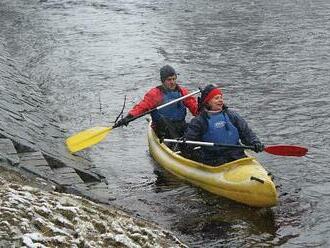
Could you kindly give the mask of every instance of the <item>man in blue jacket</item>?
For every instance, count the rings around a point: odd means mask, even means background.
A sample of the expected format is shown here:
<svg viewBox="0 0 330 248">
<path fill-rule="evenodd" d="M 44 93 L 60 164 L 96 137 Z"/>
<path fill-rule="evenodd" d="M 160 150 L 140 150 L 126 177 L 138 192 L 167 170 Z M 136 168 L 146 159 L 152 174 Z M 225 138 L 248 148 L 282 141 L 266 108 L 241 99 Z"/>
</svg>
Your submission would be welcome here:
<svg viewBox="0 0 330 248">
<path fill-rule="evenodd" d="M 118 121 L 117 125 L 127 125 L 131 119 L 144 113 L 150 110 L 186 95 L 189 94 L 188 90 L 184 87 L 178 85 L 176 81 L 177 77 L 177 74 L 173 67 L 167 65 L 160 68 L 160 77 L 162 84 L 149 90 L 141 101 L 134 106 L 128 113 L 126 117 Z M 177 138 L 182 136 L 187 125 L 185 119 L 188 108 L 193 115 L 197 115 L 197 102 L 194 96 L 190 96 L 182 101 L 151 113 L 152 121 L 152 127 L 160 138 Z"/>
</svg>

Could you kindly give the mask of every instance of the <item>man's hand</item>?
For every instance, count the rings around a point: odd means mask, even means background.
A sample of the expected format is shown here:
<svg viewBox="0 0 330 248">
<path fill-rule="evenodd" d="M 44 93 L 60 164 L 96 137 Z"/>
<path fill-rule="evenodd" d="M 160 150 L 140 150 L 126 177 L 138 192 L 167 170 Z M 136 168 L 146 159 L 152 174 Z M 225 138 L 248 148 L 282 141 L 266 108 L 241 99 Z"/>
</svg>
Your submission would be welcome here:
<svg viewBox="0 0 330 248">
<path fill-rule="evenodd" d="M 254 149 L 253 150 L 258 153 L 258 152 L 262 152 L 264 149 L 264 145 L 260 142 L 258 142 L 254 144 Z"/>
<path fill-rule="evenodd" d="M 133 117 L 132 115 L 128 114 L 128 115 L 116 122 L 118 123 L 114 124 L 118 127 L 121 126 L 126 126 L 128 125 L 130 121 Z"/>
</svg>

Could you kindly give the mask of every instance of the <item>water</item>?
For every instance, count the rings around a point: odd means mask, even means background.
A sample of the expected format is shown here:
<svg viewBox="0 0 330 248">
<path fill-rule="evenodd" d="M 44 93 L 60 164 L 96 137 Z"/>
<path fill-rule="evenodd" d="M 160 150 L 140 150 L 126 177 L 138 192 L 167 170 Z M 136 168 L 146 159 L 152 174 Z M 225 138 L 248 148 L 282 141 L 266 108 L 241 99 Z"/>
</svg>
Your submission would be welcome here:
<svg viewBox="0 0 330 248">
<path fill-rule="evenodd" d="M 105 141 L 83 153 L 105 174 L 116 198 L 113 204 L 144 218 L 158 223 L 174 232 L 191 247 L 254 247 L 258 246 L 309 247 L 328 247 L 330 242 L 330 220 L 328 216 L 330 176 L 328 168 L 330 109 L 329 97 L 330 63 L 330 3 L 325 0 L 313 1 L 295 0 L 263 1 L 200 1 L 155 1 L 57 0 L 35 1 L 3 0 L 0 4 L 2 26 L 0 36 L 7 49 L 15 59 L 21 62 L 21 71 L 37 81 L 49 98 L 49 110 L 61 118 L 61 126 L 68 130 L 68 135 L 92 126 L 109 125 L 119 113 L 126 94 L 127 98 L 126 110 L 142 98 L 145 91 L 159 83 L 159 68 L 165 64 L 170 64 L 180 73 L 179 78 L 183 85 L 192 90 L 210 83 L 221 83 L 226 102 L 240 113 L 266 144 L 282 143 L 303 145 L 309 148 L 309 156 L 298 158 L 273 156 L 265 153 L 258 155 L 258 159 L 274 176 L 279 187 L 280 203 L 274 208 L 256 210 L 210 194 L 183 182 L 163 171 L 155 173 L 160 170 L 148 153 L 146 134 L 146 121 L 141 119 L 134 122 L 127 127 L 113 130 Z"/>
</svg>

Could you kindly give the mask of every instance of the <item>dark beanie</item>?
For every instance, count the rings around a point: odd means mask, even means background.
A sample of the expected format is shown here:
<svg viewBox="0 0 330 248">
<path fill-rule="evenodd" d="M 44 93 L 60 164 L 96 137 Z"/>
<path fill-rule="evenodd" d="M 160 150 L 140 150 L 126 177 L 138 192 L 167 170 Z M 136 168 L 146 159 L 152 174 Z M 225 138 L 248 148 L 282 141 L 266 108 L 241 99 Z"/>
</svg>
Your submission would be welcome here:
<svg viewBox="0 0 330 248">
<path fill-rule="evenodd" d="M 177 76 L 176 72 L 173 67 L 170 66 L 170 65 L 167 65 L 163 66 L 160 70 L 160 78 L 162 83 L 164 83 L 167 77 L 175 75 L 176 76 Z"/>
</svg>

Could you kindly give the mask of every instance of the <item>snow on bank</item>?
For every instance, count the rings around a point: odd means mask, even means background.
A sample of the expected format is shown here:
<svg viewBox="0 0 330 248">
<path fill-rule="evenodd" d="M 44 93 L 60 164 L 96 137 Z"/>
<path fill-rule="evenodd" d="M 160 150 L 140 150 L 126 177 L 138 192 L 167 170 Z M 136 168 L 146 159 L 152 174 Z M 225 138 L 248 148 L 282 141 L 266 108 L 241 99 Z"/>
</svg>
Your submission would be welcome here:
<svg viewBox="0 0 330 248">
<path fill-rule="evenodd" d="M 43 190 L 34 186 L 24 185 L 27 183 L 21 181 L 22 178 L 18 175 L 13 176 L 12 171 L 8 179 L 8 172 L 4 174 L 4 169 L 0 166 L 0 247 L 6 246 L 15 247 L 134 247 L 185 247 L 182 243 L 169 232 L 162 229 L 153 224 L 140 219 L 136 219 L 121 211 L 94 203 L 81 197 L 72 195 Z"/>
</svg>

